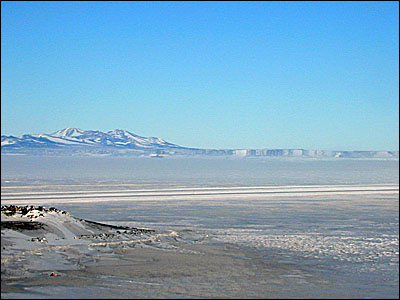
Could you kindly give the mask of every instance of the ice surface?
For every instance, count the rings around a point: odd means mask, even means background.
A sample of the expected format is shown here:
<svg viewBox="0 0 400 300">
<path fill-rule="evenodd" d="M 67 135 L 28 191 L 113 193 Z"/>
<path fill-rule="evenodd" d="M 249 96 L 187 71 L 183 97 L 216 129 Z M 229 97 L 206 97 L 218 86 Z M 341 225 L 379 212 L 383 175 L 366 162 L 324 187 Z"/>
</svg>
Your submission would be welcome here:
<svg viewBox="0 0 400 300">
<path fill-rule="evenodd" d="M 25 295 L 46 298 L 55 293 L 60 297 L 94 297 L 100 293 L 111 298 L 141 297 L 240 298 L 399 298 L 399 226 L 398 161 L 374 160 L 319 161 L 295 160 L 290 161 L 272 160 L 226 160 L 176 159 L 154 160 L 149 159 L 51 158 L 7 158 L 2 165 L 2 204 L 33 204 L 58 207 L 75 217 L 115 225 L 156 229 L 156 234 L 147 236 L 140 240 L 102 236 L 94 237 L 87 227 L 62 215 L 57 224 L 48 216 L 47 223 L 52 230 L 32 242 L 21 232 L 2 232 L 2 239 L 15 244 L 2 253 L 2 269 L 6 263 L 8 274 L 26 288 L 25 293 L 2 293 L 3 298 Z M 73 237 L 85 230 L 89 239 L 79 242 Z M 60 272 L 62 276 L 50 279 L 48 271 Z M 31 217 L 37 221 L 42 218 L 35 211 Z M 26 249 L 24 253 L 16 254 L 22 248 Z M 47 263 L 39 263 L 45 257 Z"/>
</svg>

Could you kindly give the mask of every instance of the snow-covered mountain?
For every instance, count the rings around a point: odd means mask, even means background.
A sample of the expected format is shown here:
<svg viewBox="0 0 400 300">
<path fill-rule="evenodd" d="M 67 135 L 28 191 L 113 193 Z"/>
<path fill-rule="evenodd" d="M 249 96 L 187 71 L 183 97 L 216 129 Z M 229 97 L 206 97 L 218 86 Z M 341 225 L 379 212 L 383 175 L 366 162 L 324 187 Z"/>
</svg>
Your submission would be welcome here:
<svg viewBox="0 0 400 300">
<path fill-rule="evenodd" d="M 93 130 L 83 130 L 76 128 L 66 128 L 64 129 L 50 134 L 50 136 L 62 139 L 65 142 L 70 142 L 81 143 L 91 145 L 97 145 L 119 147 L 134 149 L 145 149 L 174 148 L 185 148 L 154 137 L 144 137 L 137 135 L 125 130 L 118 129 L 105 132 Z"/>
<path fill-rule="evenodd" d="M 31 134 L 26 134 L 21 137 L 5 136 L 1 136 L 1 145 L 2 151 L 19 150 L 30 148 L 31 149 L 43 148 L 58 149 L 70 149 L 86 147 L 87 150 L 101 148 L 110 150 L 111 148 L 120 149 L 149 150 L 184 149 L 186 148 L 155 137 L 144 137 L 137 135 L 125 130 L 118 129 L 105 132 L 94 130 L 84 130 L 77 128 L 66 128 L 50 134 L 41 134 L 37 135 Z"/>
<path fill-rule="evenodd" d="M 26 134 L 20 137 L 8 136 L 1 136 L 1 153 L 6 154 L 57 155 L 141 155 L 157 157 L 161 157 L 167 155 L 209 155 L 216 156 L 227 155 L 243 157 L 271 156 L 278 157 L 326 157 L 349 158 L 399 158 L 399 151 L 335 151 L 292 149 L 201 149 L 184 147 L 170 143 L 162 139 L 154 137 L 145 137 L 137 135 L 125 130 L 118 129 L 105 132 L 94 130 L 84 130 L 77 128 L 66 128 L 49 134 Z"/>
</svg>

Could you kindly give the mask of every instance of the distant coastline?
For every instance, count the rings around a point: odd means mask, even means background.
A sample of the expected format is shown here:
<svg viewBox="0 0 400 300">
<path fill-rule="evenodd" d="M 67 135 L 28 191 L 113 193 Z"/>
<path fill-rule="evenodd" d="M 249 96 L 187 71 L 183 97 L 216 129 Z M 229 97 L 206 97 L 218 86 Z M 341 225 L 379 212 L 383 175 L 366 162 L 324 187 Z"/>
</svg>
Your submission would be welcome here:
<svg viewBox="0 0 400 300">
<path fill-rule="evenodd" d="M 137 135 L 125 130 L 118 129 L 105 132 L 94 130 L 84 130 L 77 128 L 66 128 L 50 134 L 25 134 L 19 137 L 1 135 L 1 154 L 22 155 L 61 156 L 142 156 L 156 158 L 180 155 L 191 156 L 220 156 L 243 157 L 299 157 L 322 158 L 399 158 L 399 151 L 356 151 L 336 150 L 282 149 L 264 148 L 266 149 L 205 149 L 180 146 L 155 137 L 145 137 Z"/>
</svg>

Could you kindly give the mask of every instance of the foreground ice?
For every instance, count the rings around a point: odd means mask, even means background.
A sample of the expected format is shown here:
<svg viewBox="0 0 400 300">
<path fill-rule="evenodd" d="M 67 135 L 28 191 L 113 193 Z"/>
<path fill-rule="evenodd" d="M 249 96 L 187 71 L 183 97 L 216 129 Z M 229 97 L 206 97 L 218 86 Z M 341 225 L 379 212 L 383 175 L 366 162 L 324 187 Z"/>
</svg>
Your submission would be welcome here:
<svg viewBox="0 0 400 300">
<path fill-rule="evenodd" d="M 398 185 L 390 184 L 382 185 L 279 186 L 238 187 L 158 188 L 139 189 L 131 186 L 97 189 L 96 185 L 65 187 L 55 190 L 55 186 L 22 186 L 2 189 L 2 202 L 10 205 L 2 207 L 2 298 L 51 298 L 55 295 L 60 298 L 170 298 L 174 297 L 215 298 L 398 298 L 399 247 L 398 228 Z M 55 206 L 64 210 L 35 207 L 13 207 L 16 203 Z M 61 276 L 49 276 L 53 272 Z"/>
</svg>

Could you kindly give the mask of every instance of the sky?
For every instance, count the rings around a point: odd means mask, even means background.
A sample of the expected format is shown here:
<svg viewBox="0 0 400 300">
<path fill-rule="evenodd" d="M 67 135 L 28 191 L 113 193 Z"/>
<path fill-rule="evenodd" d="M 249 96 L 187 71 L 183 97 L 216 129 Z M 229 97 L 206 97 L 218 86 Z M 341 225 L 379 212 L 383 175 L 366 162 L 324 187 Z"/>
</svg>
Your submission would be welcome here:
<svg viewBox="0 0 400 300">
<path fill-rule="evenodd" d="M 68 127 L 103 131 L 123 129 L 142 136 L 154 136 L 182 146 L 219 149 L 258 148 L 293 148 L 331 150 L 399 150 L 399 5 L 397 1 L 357 2 L 184 2 L 21 2 L 1 1 L 1 135 L 13 135 L 50 133 Z"/>
</svg>

